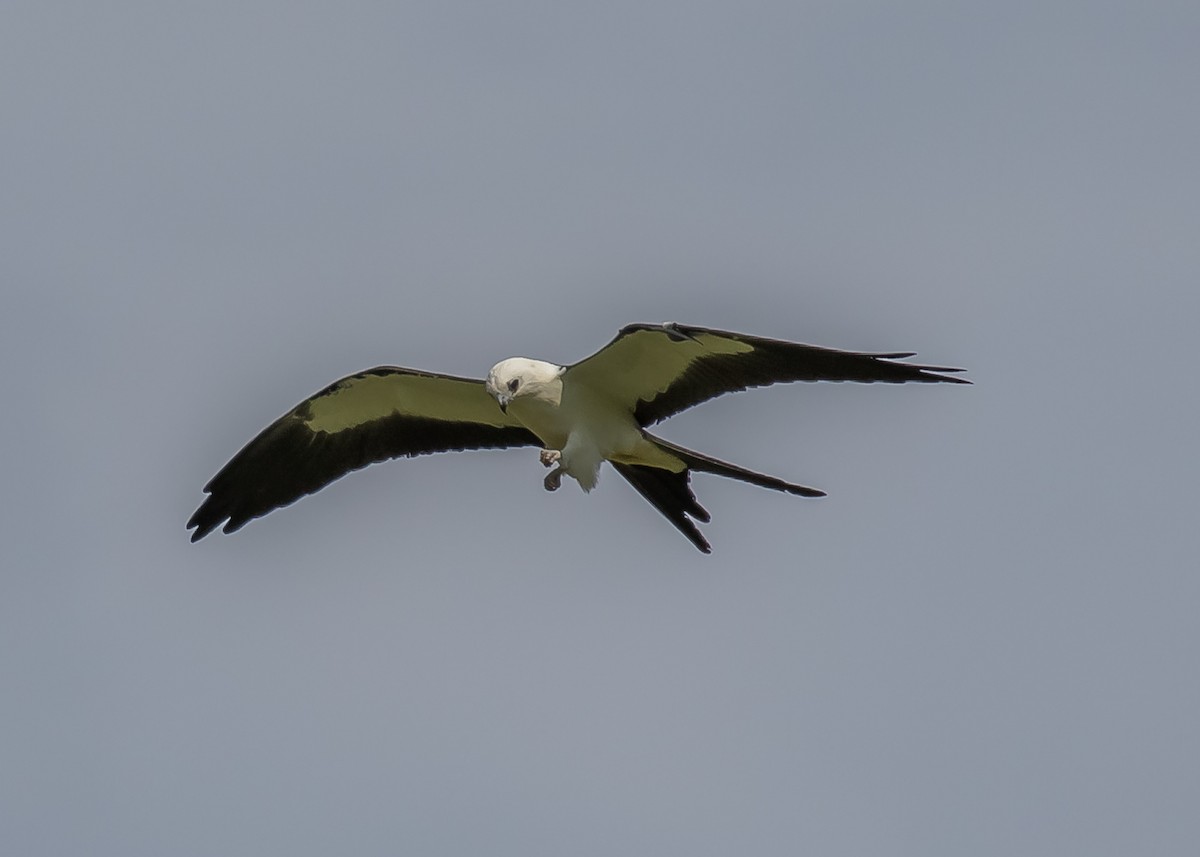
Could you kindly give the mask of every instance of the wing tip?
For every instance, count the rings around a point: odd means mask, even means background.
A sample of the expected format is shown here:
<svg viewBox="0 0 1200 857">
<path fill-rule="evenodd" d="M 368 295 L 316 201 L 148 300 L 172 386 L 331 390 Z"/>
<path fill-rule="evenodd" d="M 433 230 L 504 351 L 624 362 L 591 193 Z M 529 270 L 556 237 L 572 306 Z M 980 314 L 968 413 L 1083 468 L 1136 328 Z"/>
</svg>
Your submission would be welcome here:
<svg viewBox="0 0 1200 857">
<path fill-rule="evenodd" d="M 889 366 L 912 374 L 894 378 L 882 379 L 899 383 L 910 381 L 933 383 L 951 383 L 971 385 L 973 382 L 965 378 L 953 377 L 954 374 L 964 372 L 964 368 L 905 363 L 900 361 L 916 356 L 916 352 L 896 352 L 894 353 L 875 353 L 867 355 L 879 364 Z"/>
<path fill-rule="evenodd" d="M 225 519 L 223 517 L 214 520 L 206 517 L 201 517 L 202 507 L 188 522 L 186 526 L 186 530 L 193 530 L 190 534 L 190 543 L 196 543 L 207 536 L 220 526 Z"/>
<path fill-rule="evenodd" d="M 216 528 L 216 524 L 211 525 L 207 524 L 199 525 L 189 521 L 187 528 L 188 530 L 192 530 L 189 541 L 194 544 L 207 536 Z"/>
<path fill-rule="evenodd" d="M 219 529 L 225 534 L 231 533 L 242 527 L 250 518 L 237 519 L 236 513 L 231 513 L 228 509 L 220 510 L 213 505 L 215 497 L 209 496 L 192 515 L 186 525 L 186 530 L 191 530 L 190 537 L 190 543 L 196 543 Z"/>
<path fill-rule="evenodd" d="M 974 383 L 969 379 L 952 376 L 944 373 L 956 373 L 966 371 L 960 368 L 940 367 L 926 367 L 921 367 L 921 380 L 932 382 L 950 383 L 967 385 L 971 385 Z"/>
</svg>

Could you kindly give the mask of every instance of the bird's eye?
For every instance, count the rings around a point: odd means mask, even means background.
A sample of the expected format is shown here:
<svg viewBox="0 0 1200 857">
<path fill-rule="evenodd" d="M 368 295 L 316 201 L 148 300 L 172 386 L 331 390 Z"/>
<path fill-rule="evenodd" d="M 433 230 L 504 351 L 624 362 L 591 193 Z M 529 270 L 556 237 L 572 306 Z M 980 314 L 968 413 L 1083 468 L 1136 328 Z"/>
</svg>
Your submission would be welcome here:
<svg viewBox="0 0 1200 857">
<path fill-rule="evenodd" d="M 520 380 L 515 378 L 510 380 L 507 386 L 510 392 L 514 393 L 518 390 Z"/>
</svg>

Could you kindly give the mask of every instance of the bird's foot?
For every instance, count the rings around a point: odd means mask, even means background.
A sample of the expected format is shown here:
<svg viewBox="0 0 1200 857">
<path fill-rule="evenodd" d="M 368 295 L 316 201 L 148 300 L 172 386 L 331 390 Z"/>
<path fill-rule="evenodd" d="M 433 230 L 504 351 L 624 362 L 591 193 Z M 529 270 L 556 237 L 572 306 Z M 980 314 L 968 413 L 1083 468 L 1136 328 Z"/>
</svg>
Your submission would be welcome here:
<svg viewBox="0 0 1200 857">
<path fill-rule="evenodd" d="M 544 480 L 544 489 L 551 492 L 558 490 L 561 485 L 562 477 L 564 472 L 560 466 L 548 473 Z"/>
<path fill-rule="evenodd" d="M 543 466 L 548 468 L 559 462 L 561 458 L 561 450 L 542 449 L 539 455 L 540 461 Z"/>
</svg>

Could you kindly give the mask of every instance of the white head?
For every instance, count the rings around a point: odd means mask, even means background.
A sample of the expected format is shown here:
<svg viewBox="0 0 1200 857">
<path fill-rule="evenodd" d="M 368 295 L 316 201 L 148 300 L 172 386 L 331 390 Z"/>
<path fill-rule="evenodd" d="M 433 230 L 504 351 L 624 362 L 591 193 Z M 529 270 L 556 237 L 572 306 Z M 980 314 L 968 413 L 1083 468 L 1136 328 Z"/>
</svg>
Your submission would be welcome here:
<svg viewBox="0 0 1200 857">
<path fill-rule="evenodd" d="M 562 382 L 560 376 L 564 368 L 548 362 L 518 357 L 502 360 L 491 368 L 485 383 L 486 391 L 496 399 L 502 411 L 506 412 L 508 406 L 514 399 L 529 398 L 543 399 L 557 406 L 561 399 Z"/>
</svg>

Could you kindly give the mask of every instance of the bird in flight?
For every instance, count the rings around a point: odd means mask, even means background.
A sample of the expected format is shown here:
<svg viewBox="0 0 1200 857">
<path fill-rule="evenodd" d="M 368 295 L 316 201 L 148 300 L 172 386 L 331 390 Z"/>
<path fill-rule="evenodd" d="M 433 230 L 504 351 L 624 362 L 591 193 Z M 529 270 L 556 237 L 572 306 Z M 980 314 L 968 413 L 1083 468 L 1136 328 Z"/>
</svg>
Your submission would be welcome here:
<svg viewBox="0 0 1200 857">
<path fill-rule="evenodd" d="M 498 362 L 483 381 L 392 366 L 377 367 L 341 379 L 308 398 L 261 431 L 205 485 L 206 498 L 187 523 L 193 543 L 221 526 L 225 534 L 319 489 L 350 472 L 385 459 L 457 450 L 540 446 L 540 460 L 550 471 L 543 480 L 546 491 L 558 490 L 564 475 L 573 478 L 585 492 L 594 488 L 605 460 L 704 554 L 712 550 L 695 522 L 708 523 L 710 515 L 697 501 L 690 485 L 691 472 L 709 473 L 800 496 L 820 497 L 824 492 L 753 471 L 673 444 L 649 432 L 647 428 L 677 413 L 722 394 L 786 381 L 971 383 L 952 374 L 962 370 L 900 362 L 914 354 L 849 352 L 674 323 L 629 325 L 597 353 L 567 367 L 519 356 Z"/>
</svg>

